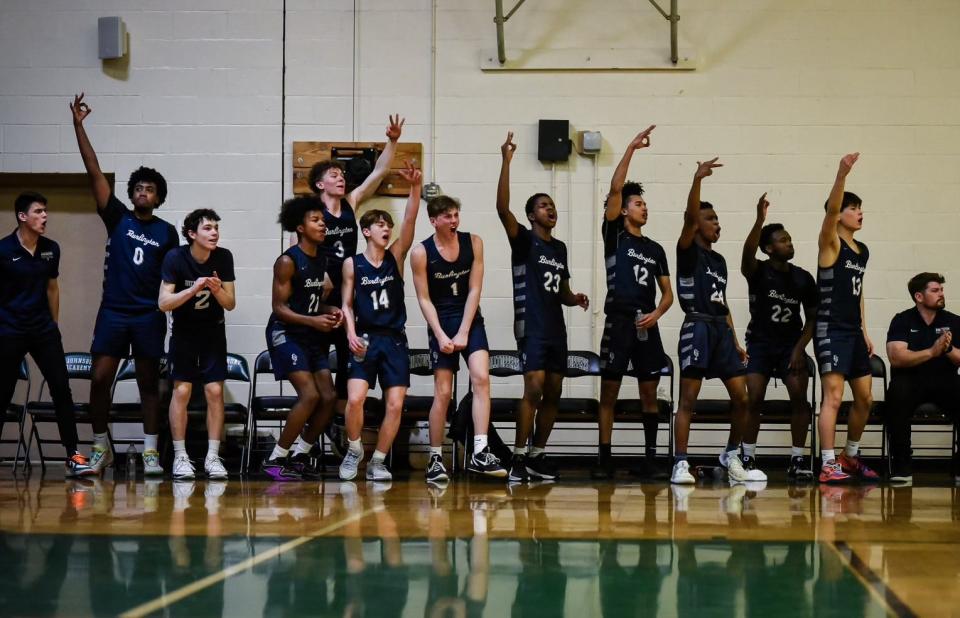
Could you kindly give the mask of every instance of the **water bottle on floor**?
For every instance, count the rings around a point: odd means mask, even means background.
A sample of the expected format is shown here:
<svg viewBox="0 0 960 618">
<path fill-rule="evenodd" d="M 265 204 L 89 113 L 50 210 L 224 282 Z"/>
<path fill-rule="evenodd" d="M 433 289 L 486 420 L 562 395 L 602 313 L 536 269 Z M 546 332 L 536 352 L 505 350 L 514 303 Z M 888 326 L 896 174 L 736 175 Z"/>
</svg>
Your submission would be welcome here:
<svg viewBox="0 0 960 618">
<path fill-rule="evenodd" d="M 139 455 L 135 445 L 131 443 L 126 450 L 125 461 L 125 472 L 127 479 L 135 479 L 137 472 L 137 460 Z"/>
</svg>

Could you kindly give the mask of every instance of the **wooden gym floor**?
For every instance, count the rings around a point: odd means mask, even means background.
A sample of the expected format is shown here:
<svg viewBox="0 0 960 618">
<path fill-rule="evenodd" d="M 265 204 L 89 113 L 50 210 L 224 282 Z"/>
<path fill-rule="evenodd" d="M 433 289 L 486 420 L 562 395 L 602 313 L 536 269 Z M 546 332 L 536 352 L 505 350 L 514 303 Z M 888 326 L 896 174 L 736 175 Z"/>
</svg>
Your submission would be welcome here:
<svg viewBox="0 0 960 618">
<path fill-rule="evenodd" d="M 153 481 L 65 481 L 61 478 L 14 477 L 7 468 L 0 472 L 0 614 L 7 616 L 167 615 L 180 616 L 544 616 L 707 615 L 802 616 L 956 615 L 960 608 L 960 489 L 942 473 L 918 476 L 913 487 L 788 485 L 784 482 L 750 486 L 710 480 L 691 488 L 672 488 L 667 483 L 593 482 L 574 470 L 558 483 L 517 486 L 455 478 L 444 491 L 427 487 L 419 473 L 384 486 L 327 479 L 317 482 L 280 484 L 238 478 L 225 483 Z"/>
</svg>

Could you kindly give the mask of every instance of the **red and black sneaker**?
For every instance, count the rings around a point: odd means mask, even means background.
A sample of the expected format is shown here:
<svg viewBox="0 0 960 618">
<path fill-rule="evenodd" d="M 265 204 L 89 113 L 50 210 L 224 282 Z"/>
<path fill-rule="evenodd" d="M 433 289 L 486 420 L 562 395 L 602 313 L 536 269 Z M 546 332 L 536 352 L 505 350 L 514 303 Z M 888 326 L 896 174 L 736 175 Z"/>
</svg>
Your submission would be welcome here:
<svg viewBox="0 0 960 618">
<path fill-rule="evenodd" d="M 834 483 L 845 482 L 850 479 L 850 475 L 843 471 L 840 464 L 837 461 L 834 460 L 823 463 L 819 477 L 819 483 Z"/>
<path fill-rule="evenodd" d="M 879 475 L 865 464 L 863 462 L 860 457 L 856 456 L 852 457 L 848 456 L 843 452 L 838 458 L 838 462 L 844 472 L 851 476 L 857 476 L 862 479 L 869 480 L 879 480 Z"/>
</svg>

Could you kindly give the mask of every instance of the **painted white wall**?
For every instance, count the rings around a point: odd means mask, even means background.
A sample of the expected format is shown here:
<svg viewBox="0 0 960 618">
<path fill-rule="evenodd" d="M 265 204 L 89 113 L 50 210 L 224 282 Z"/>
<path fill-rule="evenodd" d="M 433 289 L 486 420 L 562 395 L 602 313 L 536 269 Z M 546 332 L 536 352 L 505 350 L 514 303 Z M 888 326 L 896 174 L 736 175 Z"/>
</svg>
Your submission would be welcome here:
<svg viewBox="0 0 960 618">
<path fill-rule="evenodd" d="M 570 246 L 574 290 L 602 290 L 602 270 L 591 271 L 592 252 L 599 251 L 597 197 L 602 195 L 623 149 L 637 130 L 656 122 L 652 148 L 635 157 L 630 177 L 644 182 L 651 211 L 647 234 L 663 243 L 672 262 L 685 197 L 696 161 L 719 154 L 726 166 L 705 182 L 703 196 L 718 207 L 723 233 L 718 246 L 735 274 L 740 245 L 751 224 L 757 197 L 766 190 L 772 203 L 769 220 L 783 222 L 794 236 L 798 264 L 813 270 L 822 207 L 841 154 L 858 149 L 863 154 L 847 185 L 864 199 L 865 226 L 860 236 L 873 254 L 865 284 L 869 330 L 881 353 L 891 315 L 909 306 L 905 281 L 918 270 L 937 270 L 956 281 L 960 147 L 960 4 L 951 0 L 806 0 L 787 3 L 765 0 L 681 2 L 681 44 L 698 50 L 698 69 L 691 73 L 482 73 L 478 50 L 496 46 L 492 3 L 467 0 L 438 1 L 436 166 L 426 172 L 463 203 L 463 227 L 486 238 L 487 272 L 482 305 L 493 347 L 514 346 L 507 244 L 493 209 L 501 141 L 513 129 L 519 148 L 513 167 L 514 210 L 534 191 L 551 191 L 561 212 L 556 234 Z M 239 307 L 227 317 L 230 348 L 251 358 L 264 347 L 263 326 L 269 312 L 270 267 L 282 244 L 275 218 L 280 201 L 290 193 L 292 140 L 381 139 L 389 112 L 407 116 L 403 141 L 422 141 L 429 154 L 431 0 L 287 0 L 286 101 L 281 100 L 282 3 L 278 0 L 176 0 L 157 6 L 144 0 L 7 0 L 0 9 L 0 171 L 82 172 L 67 107 L 71 94 L 84 90 L 94 111 L 87 126 L 104 169 L 116 172 L 120 194 L 128 173 L 140 163 L 160 169 L 170 181 L 170 197 L 160 214 L 174 222 L 194 207 L 213 206 L 223 215 L 223 244 L 236 253 Z M 523 6 L 506 26 L 508 47 L 540 49 L 668 48 L 667 24 L 642 0 L 540 0 Z M 605 140 L 595 187 L 593 161 L 575 155 L 554 173 L 536 160 L 536 123 L 539 118 L 569 118 L 574 130 L 602 130 Z M 96 18 L 115 14 L 124 17 L 132 41 L 127 78 L 110 77 L 96 57 Z M 596 348 L 602 315 L 570 310 L 570 348 Z M 729 296 L 740 334 L 748 322 L 745 281 L 733 274 Z M 409 285 L 410 344 L 426 345 L 426 332 Z M 681 313 L 676 307 L 661 321 L 668 353 L 674 354 Z M 281 158 L 281 108 L 285 102 L 286 129 Z M 376 200 L 399 212 L 403 200 Z M 592 385 L 568 388 L 568 392 L 591 393 Z M 417 238 L 430 232 L 423 215 Z M 498 393 L 517 393 L 516 387 L 496 386 Z M 721 395 L 718 384 L 704 394 Z"/>
</svg>

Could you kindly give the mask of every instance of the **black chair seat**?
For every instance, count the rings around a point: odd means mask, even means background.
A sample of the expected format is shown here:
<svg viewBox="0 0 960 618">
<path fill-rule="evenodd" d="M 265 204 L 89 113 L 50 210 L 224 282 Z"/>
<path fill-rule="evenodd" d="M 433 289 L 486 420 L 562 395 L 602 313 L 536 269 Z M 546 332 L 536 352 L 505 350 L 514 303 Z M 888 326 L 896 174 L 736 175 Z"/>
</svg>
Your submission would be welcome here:
<svg viewBox="0 0 960 618">
<path fill-rule="evenodd" d="M 589 398 L 562 398 L 558 405 L 558 409 L 557 422 L 595 422 L 599 414 L 599 401 Z"/>
<path fill-rule="evenodd" d="M 884 402 L 877 402 L 875 401 L 870 411 L 867 422 L 868 425 L 883 425 L 883 408 Z M 849 420 L 850 410 L 852 406 L 852 401 L 845 401 L 840 404 L 837 416 L 837 424 L 847 424 Z"/>
<path fill-rule="evenodd" d="M 407 395 L 404 401 L 403 416 L 403 422 L 408 423 L 429 420 L 429 414 L 434 400 L 433 396 L 429 396 Z M 453 401 L 451 400 L 448 405 L 446 417 L 449 418 L 453 408 Z"/>
<path fill-rule="evenodd" d="M 954 415 L 933 403 L 923 403 L 914 411 L 913 420 L 914 424 L 929 425 L 949 425 L 954 423 Z"/>
<path fill-rule="evenodd" d="M 699 423 L 716 423 L 725 424 L 730 422 L 730 410 L 731 408 L 729 400 L 723 400 L 701 399 L 696 402 L 694 410 L 693 421 Z"/>
<path fill-rule="evenodd" d="M 110 422 L 115 422 L 134 423 L 142 421 L 143 417 L 142 406 L 140 402 L 123 402 L 121 403 L 116 403 L 112 405 L 109 414 Z"/>
<path fill-rule="evenodd" d="M 637 399 L 617 400 L 614 410 L 616 421 L 633 422 L 641 422 L 644 417 L 641 400 Z M 672 411 L 672 407 L 670 401 L 658 400 L 658 421 L 662 423 L 669 423 Z"/>
<path fill-rule="evenodd" d="M 248 415 L 248 410 L 246 405 L 238 403 L 227 403 L 224 407 L 225 423 L 235 424 L 236 423 L 246 423 Z M 202 407 L 188 407 L 187 414 L 190 421 L 202 420 L 206 418 L 207 409 L 205 405 Z"/>
<path fill-rule="evenodd" d="M 43 422 L 54 421 L 57 419 L 53 402 L 45 401 L 39 402 L 31 402 L 28 406 L 28 411 L 31 417 Z M 89 403 L 75 403 L 74 408 L 76 416 L 77 423 L 90 423 Z"/>
<path fill-rule="evenodd" d="M 4 422 L 19 422 L 22 410 L 22 406 L 12 404 L 4 411 L 3 416 Z"/>
<path fill-rule="evenodd" d="M 514 398 L 491 398 L 491 415 L 490 420 L 497 422 L 512 422 L 516 420 L 516 410 L 519 405 L 520 399 Z"/>
</svg>

